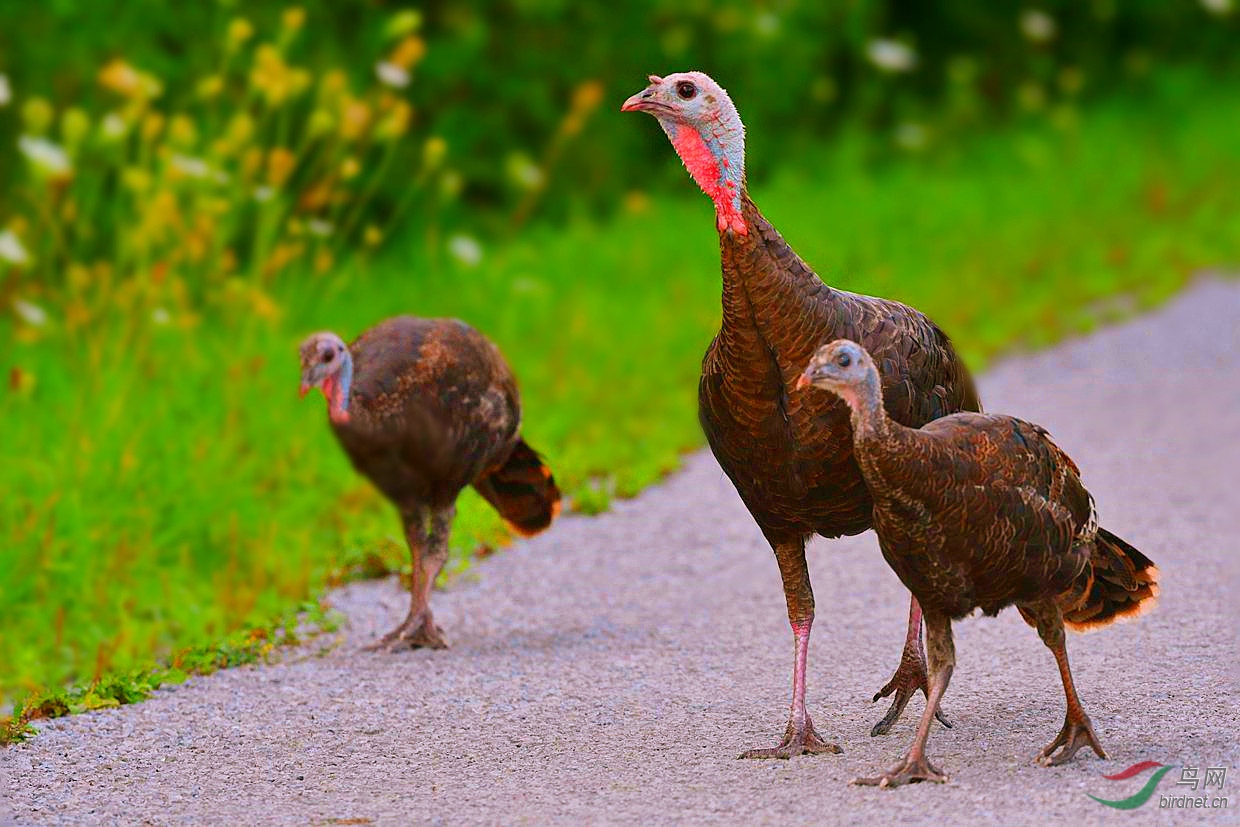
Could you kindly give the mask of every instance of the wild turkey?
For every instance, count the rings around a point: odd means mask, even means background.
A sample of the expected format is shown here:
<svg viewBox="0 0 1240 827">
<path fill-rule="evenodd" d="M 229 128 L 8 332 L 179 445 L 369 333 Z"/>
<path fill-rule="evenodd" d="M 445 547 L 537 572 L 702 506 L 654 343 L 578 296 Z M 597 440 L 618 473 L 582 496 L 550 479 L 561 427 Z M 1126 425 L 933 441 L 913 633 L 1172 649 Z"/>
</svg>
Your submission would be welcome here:
<svg viewBox="0 0 1240 827">
<path fill-rule="evenodd" d="M 412 559 L 411 608 L 404 622 L 369 648 L 393 650 L 402 646 L 446 648 L 441 629 L 435 624 L 429 604 L 430 590 L 448 555 L 448 540 L 458 494 L 470 484 L 491 504 L 517 533 L 529 536 L 546 528 L 560 511 L 560 494 L 550 471 L 519 435 L 521 415 L 517 384 L 497 347 L 468 325 L 452 319 L 426 319 L 404 316 L 380 322 L 347 347 L 334 332 L 315 333 L 301 344 L 301 394 L 319 386 L 327 400 L 331 428 L 356 470 L 369 479 L 399 510 Z"/>
<path fill-rule="evenodd" d="M 748 750 L 741 757 L 790 757 L 797 754 L 840 751 L 819 737 L 805 708 L 805 673 L 814 602 L 804 551 L 805 540 L 814 533 L 830 538 L 861 533 L 871 526 L 871 500 L 854 459 L 846 406 L 825 394 L 789 396 L 790 387 L 818 346 L 844 336 L 862 341 L 884 365 L 884 395 L 888 410 L 897 421 L 914 426 L 957 411 L 981 409 L 974 383 L 945 334 L 924 315 L 906 305 L 829 288 L 794 252 L 748 197 L 745 183 L 744 128 L 728 93 L 702 72 L 686 72 L 663 78 L 651 75 L 649 87 L 626 100 L 621 111 L 646 111 L 657 118 L 694 180 L 714 202 L 721 250 L 723 287 L 721 328 L 705 355 L 699 389 L 700 420 L 712 450 L 773 549 L 780 569 L 795 646 L 791 713 L 782 743 L 773 749 Z M 899 670 L 873 700 L 896 693 L 891 710 L 871 731 L 875 735 L 887 733 L 916 689 L 926 692 L 925 658 L 921 643 L 921 612 L 914 599 Z"/>
<path fill-rule="evenodd" d="M 1064 625 L 1079 631 L 1099 627 L 1152 609 L 1158 594 L 1158 569 L 1140 551 L 1099 526 L 1093 498 L 1083 485 L 1076 465 L 1039 426 L 1009 416 L 958 413 L 913 429 L 893 422 L 882 406 L 879 371 L 868 353 L 853 341 L 837 341 L 824 346 L 813 358 L 796 385 L 824 387 L 850 407 L 855 454 L 874 500 L 874 524 L 885 560 L 923 606 L 929 656 L 930 705 L 939 701 L 945 691 L 955 663 L 951 623 L 978 608 L 990 616 L 1013 603 L 1054 654 L 1065 690 L 1068 710 L 1060 734 L 1037 755 L 1048 766 L 1067 762 L 1084 744 L 1106 757 L 1076 693 L 1065 648 Z M 855 783 L 885 786 L 920 780 L 946 781 L 946 777 L 924 755 L 932 718 L 924 714 L 906 759 L 878 777 L 857 779 Z"/>
</svg>

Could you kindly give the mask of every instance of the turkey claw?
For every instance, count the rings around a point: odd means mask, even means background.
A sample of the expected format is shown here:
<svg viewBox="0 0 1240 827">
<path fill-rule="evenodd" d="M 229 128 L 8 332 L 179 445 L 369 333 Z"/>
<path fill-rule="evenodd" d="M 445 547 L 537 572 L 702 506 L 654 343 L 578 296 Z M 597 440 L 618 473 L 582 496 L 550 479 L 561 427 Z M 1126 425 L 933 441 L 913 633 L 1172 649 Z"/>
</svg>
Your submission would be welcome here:
<svg viewBox="0 0 1240 827">
<path fill-rule="evenodd" d="M 364 647 L 365 651 L 392 653 L 407 648 L 447 649 L 448 645 L 442 634 L 442 628 L 435 624 L 429 612 L 416 615 L 412 614 L 396 628 L 378 640 Z"/>
<path fill-rule="evenodd" d="M 798 729 L 790 720 L 783 739 L 779 745 L 773 748 L 759 748 L 747 750 L 739 755 L 738 759 L 759 759 L 774 758 L 786 760 L 799 755 L 836 754 L 843 752 L 842 748 L 836 744 L 824 741 L 815 731 L 811 721 L 807 717 L 803 728 Z"/>
<path fill-rule="evenodd" d="M 1046 767 L 1061 765 L 1072 759 L 1078 750 L 1085 746 L 1090 746 L 1099 757 L 1104 759 L 1107 757 L 1098 740 L 1088 717 L 1076 721 L 1067 718 L 1057 738 L 1040 751 L 1034 762 Z"/>
<path fill-rule="evenodd" d="M 927 672 L 924 657 L 919 657 L 906 649 L 896 673 L 873 697 L 872 702 L 876 702 L 895 693 L 892 705 L 883 718 L 875 724 L 871 731 L 871 737 L 888 734 L 893 726 L 902 714 L 908 702 L 918 690 L 926 694 L 928 685 Z M 946 728 L 953 728 L 953 724 L 945 717 L 940 706 L 935 711 L 935 718 Z"/>
<path fill-rule="evenodd" d="M 902 762 L 881 775 L 874 777 L 855 778 L 850 784 L 864 786 L 893 787 L 923 781 L 946 783 L 949 777 L 923 757 L 918 760 L 907 756 Z"/>
</svg>

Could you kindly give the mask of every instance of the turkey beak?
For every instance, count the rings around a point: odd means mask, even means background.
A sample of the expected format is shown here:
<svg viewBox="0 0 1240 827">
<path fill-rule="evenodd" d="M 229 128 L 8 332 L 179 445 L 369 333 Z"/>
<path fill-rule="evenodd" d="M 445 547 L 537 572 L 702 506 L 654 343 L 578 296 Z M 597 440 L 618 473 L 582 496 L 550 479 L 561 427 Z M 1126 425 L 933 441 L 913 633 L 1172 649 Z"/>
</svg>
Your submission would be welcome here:
<svg viewBox="0 0 1240 827">
<path fill-rule="evenodd" d="M 622 112 L 644 111 L 649 112 L 654 111 L 657 107 L 653 99 L 654 89 L 653 85 L 638 93 L 628 98 L 621 107 Z"/>
<path fill-rule="evenodd" d="M 808 370 L 799 376 L 794 386 L 794 390 L 799 391 L 811 385 L 813 381 Z"/>
</svg>

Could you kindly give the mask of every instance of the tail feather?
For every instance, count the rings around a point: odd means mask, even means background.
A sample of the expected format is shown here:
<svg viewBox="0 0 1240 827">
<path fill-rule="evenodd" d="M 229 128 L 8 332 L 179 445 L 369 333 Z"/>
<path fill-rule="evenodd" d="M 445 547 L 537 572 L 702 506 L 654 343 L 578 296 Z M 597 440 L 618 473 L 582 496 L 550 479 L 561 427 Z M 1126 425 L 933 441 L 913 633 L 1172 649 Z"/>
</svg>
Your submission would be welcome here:
<svg viewBox="0 0 1240 827">
<path fill-rule="evenodd" d="M 519 440 L 505 463 L 474 483 L 475 489 L 492 505 L 515 532 L 524 536 L 531 536 L 547 528 L 559 513 L 561 505 L 561 495 L 551 471 L 542 461 L 538 454 L 523 441 Z"/>
<path fill-rule="evenodd" d="M 1065 625 L 1077 631 L 1086 631 L 1108 625 L 1118 620 L 1134 618 L 1152 609 L 1156 604 L 1159 592 L 1159 570 L 1145 555 L 1122 539 L 1104 529 L 1099 529 L 1092 552 L 1089 586 L 1072 609 L 1064 611 Z"/>
</svg>

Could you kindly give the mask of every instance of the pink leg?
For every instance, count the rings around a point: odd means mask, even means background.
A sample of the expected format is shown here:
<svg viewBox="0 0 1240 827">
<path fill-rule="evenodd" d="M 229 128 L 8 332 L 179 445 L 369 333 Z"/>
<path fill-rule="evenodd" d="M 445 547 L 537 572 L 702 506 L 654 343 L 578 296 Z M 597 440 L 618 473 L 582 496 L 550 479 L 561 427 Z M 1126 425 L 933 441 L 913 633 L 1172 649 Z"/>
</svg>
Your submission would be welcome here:
<svg viewBox="0 0 1240 827">
<path fill-rule="evenodd" d="M 807 619 L 791 623 L 795 644 L 795 651 L 792 700 L 789 719 L 783 740 L 774 748 L 751 749 L 741 754 L 740 758 L 789 758 L 802 754 L 838 753 L 843 751 L 836 745 L 823 741 L 816 732 L 805 705 L 806 681 L 809 642 L 813 616 Z"/>
<path fill-rule="evenodd" d="M 874 702 L 895 693 L 892 706 L 884 717 L 872 729 L 871 736 L 887 734 L 899 718 L 911 697 L 919 690 L 925 695 L 928 687 L 926 660 L 921 638 L 922 610 L 915 597 L 911 596 L 907 635 L 899 667 L 891 679 L 873 698 Z M 951 728 L 952 724 L 947 720 L 940 709 L 936 708 L 935 716 L 944 726 Z"/>
</svg>

